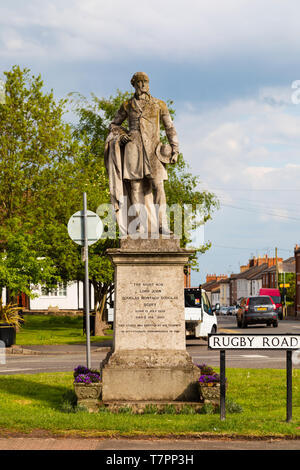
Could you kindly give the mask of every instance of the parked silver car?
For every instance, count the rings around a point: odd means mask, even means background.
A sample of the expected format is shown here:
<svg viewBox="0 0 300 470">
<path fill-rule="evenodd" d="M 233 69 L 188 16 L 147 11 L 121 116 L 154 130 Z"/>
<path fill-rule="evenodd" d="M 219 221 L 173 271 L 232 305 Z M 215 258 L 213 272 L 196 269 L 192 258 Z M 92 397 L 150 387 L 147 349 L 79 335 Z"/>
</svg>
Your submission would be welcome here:
<svg viewBox="0 0 300 470">
<path fill-rule="evenodd" d="M 220 308 L 220 314 L 223 315 L 227 315 L 228 312 L 228 308 L 230 307 L 226 307 L 224 306 Z"/>
<path fill-rule="evenodd" d="M 237 311 L 237 310 L 236 306 L 230 306 L 229 308 L 228 306 L 227 315 L 236 315 Z"/>
</svg>

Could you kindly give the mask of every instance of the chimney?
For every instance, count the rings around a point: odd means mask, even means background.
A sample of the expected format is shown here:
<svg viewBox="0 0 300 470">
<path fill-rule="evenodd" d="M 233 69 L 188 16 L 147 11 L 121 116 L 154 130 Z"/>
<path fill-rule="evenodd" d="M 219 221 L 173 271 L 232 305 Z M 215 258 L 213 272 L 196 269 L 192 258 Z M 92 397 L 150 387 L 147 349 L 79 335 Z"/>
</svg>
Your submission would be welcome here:
<svg viewBox="0 0 300 470">
<path fill-rule="evenodd" d="M 207 283 L 212 281 L 216 281 L 217 279 L 217 278 L 216 274 L 210 274 L 206 276 L 206 281 Z"/>
<path fill-rule="evenodd" d="M 264 257 L 260 257 L 260 255 L 257 260 L 257 266 L 261 266 L 262 264 L 266 263 L 266 254 Z"/>
<path fill-rule="evenodd" d="M 240 273 L 244 272 L 249 269 L 249 266 L 247 265 L 242 265 L 244 266 L 240 266 Z"/>
<path fill-rule="evenodd" d="M 276 264 L 276 259 L 275 257 L 273 258 L 268 258 L 267 262 L 268 266 L 268 267 L 275 266 Z M 278 263 L 282 262 L 283 260 L 283 258 L 277 258 Z"/>
</svg>

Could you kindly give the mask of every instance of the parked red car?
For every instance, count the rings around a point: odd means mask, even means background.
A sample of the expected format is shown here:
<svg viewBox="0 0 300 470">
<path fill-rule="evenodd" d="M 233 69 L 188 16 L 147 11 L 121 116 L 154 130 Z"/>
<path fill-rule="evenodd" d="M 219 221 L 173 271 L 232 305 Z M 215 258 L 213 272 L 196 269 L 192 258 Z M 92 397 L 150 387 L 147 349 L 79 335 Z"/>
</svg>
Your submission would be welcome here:
<svg viewBox="0 0 300 470">
<path fill-rule="evenodd" d="M 278 317 L 281 321 L 283 318 L 283 308 L 282 304 L 281 295 L 279 289 L 267 288 L 261 288 L 259 292 L 260 297 L 261 296 L 266 296 L 266 295 L 271 297 L 276 305 L 276 312 L 278 313 Z"/>
</svg>

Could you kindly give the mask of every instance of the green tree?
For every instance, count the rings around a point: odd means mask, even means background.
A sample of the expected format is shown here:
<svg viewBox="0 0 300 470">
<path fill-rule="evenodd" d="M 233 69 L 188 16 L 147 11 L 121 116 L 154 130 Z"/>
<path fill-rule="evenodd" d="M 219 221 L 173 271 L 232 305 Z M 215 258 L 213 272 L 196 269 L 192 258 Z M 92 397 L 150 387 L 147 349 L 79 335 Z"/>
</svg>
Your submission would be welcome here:
<svg viewBox="0 0 300 470">
<path fill-rule="evenodd" d="M 296 274 L 294 273 L 279 273 L 279 284 L 283 284 L 285 281 L 285 284 L 289 284 L 289 288 L 288 286 L 285 291 L 286 293 L 286 301 L 291 302 L 295 302 L 296 292 Z M 280 291 L 282 299 L 283 301 L 284 297 L 284 288 L 280 286 Z"/>
<path fill-rule="evenodd" d="M 53 261 L 46 253 L 39 237 L 40 233 L 40 224 L 47 216 L 48 209 L 53 206 L 58 198 L 60 184 L 63 174 L 68 174 L 74 163 L 74 156 L 78 151 L 78 144 L 72 137 L 70 126 L 63 122 L 66 100 L 55 101 L 53 92 L 44 93 L 41 76 L 32 76 L 29 69 L 22 69 L 18 66 L 13 66 L 11 70 L 4 73 L 6 79 L 5 88 L 5 99 L 0 105 L 0 214 L 1 230 L 0 253 L 1 273 L 0 284 L 7 287 L 13 296 L 22 291 L 31 294 L 30 285 L 42 282 L 55 284 L 60 279 Z"/>
</svg>

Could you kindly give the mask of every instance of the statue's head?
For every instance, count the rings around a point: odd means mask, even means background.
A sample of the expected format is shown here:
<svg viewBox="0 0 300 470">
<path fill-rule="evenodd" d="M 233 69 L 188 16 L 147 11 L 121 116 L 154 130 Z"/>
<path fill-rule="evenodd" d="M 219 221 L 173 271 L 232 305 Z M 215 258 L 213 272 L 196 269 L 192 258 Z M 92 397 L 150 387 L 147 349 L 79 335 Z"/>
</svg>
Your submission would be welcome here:
<svg viewBox="0 0 300 470">
<path fill-rule="evenodd" d="M 148 93 L 149 93 L 149 78 L 146 73 L 142 72 L 137 72 L 132 76 L 131 80 L 131 84 L 135 89 L 137 94 Z"/>
</svg>

